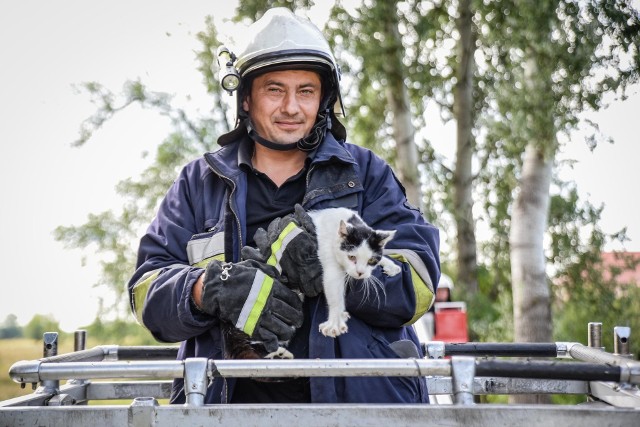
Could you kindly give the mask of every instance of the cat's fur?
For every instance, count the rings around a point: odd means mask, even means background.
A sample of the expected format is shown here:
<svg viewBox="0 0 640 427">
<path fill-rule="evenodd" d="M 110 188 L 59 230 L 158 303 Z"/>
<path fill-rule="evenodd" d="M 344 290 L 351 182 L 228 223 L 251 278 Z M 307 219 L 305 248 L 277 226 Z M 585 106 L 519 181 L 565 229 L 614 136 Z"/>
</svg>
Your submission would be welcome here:
<svg viewBox="0 0 640 427">
<path fill-rule="evenodd" d="M 378 285 L 378 279 L 370 274 L 379 264 L 387 276 L 394 276 L 402 270 L 392 261 L 382 255 L 385 244 L 394 237 L 396 231 L 375 230 L 368 226 L 357 213 L 345 208 L 331 208 L 322 210 L 308 212 L 315 226 L 318 239 L 318 256 L 323 272 L 323 288 L 329 311 L 327 321 L 320 324 L 319 329 L 325 336 L 336 337 L 348 331 L 346 322 L 350 317 L 346 310 L 344 297 L 347 283 L 352 280 L 363 280 L 363 285 L 368 288 Z M 293 358 L 292 354 L 281 346 L 276 353 L 267 354 L 259 343 L 251 342 L 246 334 L 230 325 L 224 331 L 226 344 L 225 348 L 227 357 L 232 359 L 281 358 Z"/>
<path fill-rule="evenodd" d="M 348 328 L 346 322 L 350 317 L 346 310 L 344 297 L 347 283 L 352 279 L 363 280 L 365 286 L 375 286 L 377 279 L 371 275 L 374 268 L 380 265 L 384 273 L 392 277 L 401 271 L 399 266 L 389 259 L 383 256 L 383 250 L 387 242 L 394 237 L 396 231 L 375 230 L 368 226 L 357 213 L 345 208 L 333 208 L 309 212 L 316 228 L 316 236 L 322 236 L 318 240 L 318 255 L 323 271 L 323 288 L 329 311 L 328 320 L 319 325 L 320 332 L 326 336 L 335 337 L 347 332 Z"/>
</svg>

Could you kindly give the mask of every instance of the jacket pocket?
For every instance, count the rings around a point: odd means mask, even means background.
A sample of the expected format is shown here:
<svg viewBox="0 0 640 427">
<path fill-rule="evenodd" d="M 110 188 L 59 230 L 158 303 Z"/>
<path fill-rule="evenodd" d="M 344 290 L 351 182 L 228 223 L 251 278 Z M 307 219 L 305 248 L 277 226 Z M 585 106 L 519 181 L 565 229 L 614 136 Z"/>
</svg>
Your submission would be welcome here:
<svg viewBox="0 0 640 427">
<path fill-rule="evenodd" d="M 212 259 L 217 256 L 224 256 L 224 232 L 215 228 L 211 231 L 194 235 L 193 235 L 187 244 L 187 254 L 190 265 L 195 266 L 204 266 Z"/>
<path fill-rule="evenodd" d="M 421 385 L 421 377 L 388 377 L 389 382 L 398 390 L 405 390 L 402 394 L 409 397 L 407 401 L 418 402 L 422 400 L 423 387 Z M 374 358 L 380 358 L 399 359 L 403 358 L 393 348 L 392 344 L 384 335 L 372 330 L 372 340 L 368 347 Z"/>
</svg>

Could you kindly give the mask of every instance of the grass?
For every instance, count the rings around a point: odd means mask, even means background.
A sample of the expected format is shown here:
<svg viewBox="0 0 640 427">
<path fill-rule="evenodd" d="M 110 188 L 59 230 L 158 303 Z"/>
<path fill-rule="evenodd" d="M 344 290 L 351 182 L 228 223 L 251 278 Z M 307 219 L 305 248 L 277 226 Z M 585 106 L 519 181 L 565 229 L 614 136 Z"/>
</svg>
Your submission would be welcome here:
<svg viewBox="0 0 640 427">
<path fill-rule="evenodd" d="M 41 340 L 36 340 L 25 338 L 17 338 L 0 340 L 0 400 L 4 400 L 32 393 L 32 389 L 30 385 L 23 389 L 16 383 L 11 380 L 8 374 L 11 366 L 16 362 L 23 360 L 28 360 L 37 359 L 43 357 L 43 344 Z M 59 343 L 59 353 L 70 351 L 73 349 L 73 338 L 68 343 L 61 339 Z"/>
</svg>

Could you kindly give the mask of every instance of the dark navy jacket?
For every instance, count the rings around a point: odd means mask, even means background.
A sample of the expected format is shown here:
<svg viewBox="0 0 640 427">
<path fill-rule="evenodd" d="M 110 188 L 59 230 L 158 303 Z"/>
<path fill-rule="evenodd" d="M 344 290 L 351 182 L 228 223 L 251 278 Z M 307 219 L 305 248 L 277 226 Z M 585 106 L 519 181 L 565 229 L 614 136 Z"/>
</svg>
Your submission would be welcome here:
<svg viewBox="0 0 640 427">
<path fill-rule="evenodd" d="M 329 132 L 314 155 L 308 170 L 306 194 L 302 205 L 306 210 L 341 206 L 353 209 L 373 228 L 398 230 L 384 253 L 401 263 L 402 273 L 389 278 L 378 271 L 374 273 L 383 284 L 385 292 L 377 298 L 365 297 L 364 291 L 356 286 L 350 287 L 346 294 L 347 309 L 351 316 L 348 332 L 334 339 L 318 333 L 318 325 L 326 320 L 328 313 L 323 295 L 311 299 L 311 322 L 309 344 L 309 358 L 399 358 L 389 345 L 400 340 L 412 340 L 422 356 L 412 324 L 431 306 L 439 274 L 439 237 L 437 229 L 424 221 L 419 211 L 408 204 L 402 187 L 387 164 L 368 149 L 335 140 Z M 191 357 L 223 358 L 223 345 L 218 320 L 196 310 L 191 301 L 191 289 L 207 262 L 214 258 L 223 259 L 225 252 L 238 262 L 241 247 L 246 240 L 245 220 L 247 207 L 246 174 L 238 166 L 238 143 L 231 143 L 188 164 L 168 192 L 140 244 L 137 269 L 128 286 L 132 309 L 137 318 L 159 341 L 180 342 L 179 359 Z M 424 379 L 399 377 L 351 377 L 347 378 L 311 378 L 312 403 L 406 403 L 429 402 Z M 205 403 L 227 403 L 233 390 L 233 379 L 216 378 L 208 388 Z M 183 380 L 175 380 L 171 402 L 184 402 Z"/>
</svg>

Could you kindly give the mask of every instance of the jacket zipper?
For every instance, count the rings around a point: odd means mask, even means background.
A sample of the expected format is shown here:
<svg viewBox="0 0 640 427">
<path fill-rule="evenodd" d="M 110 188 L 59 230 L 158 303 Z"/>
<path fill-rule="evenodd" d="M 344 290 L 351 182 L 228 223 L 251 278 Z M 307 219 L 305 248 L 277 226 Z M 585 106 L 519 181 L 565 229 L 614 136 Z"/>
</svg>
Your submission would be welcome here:
<svg viewBox="0 0 640 427">
<path fill-rule="evenodd" d="M 240 222 L 238 213 L 235 207 L 235 204 L 233 196 L 237 188 L 237 186 L 233 180 L 220 172 L 214 165 L 210 163 L 205 155 L 205 160 L 210 168 L 216 175 L 225 181 L 230 185 L 231 189 L 229 196 L 229 205 L 234 216 L 239 238 L 239 245 L 242 246 L 244 239 L 242 235 Z"/>
<path fill-rule="evenodd" d="M 240 241 L 240 247 L 243 243 L 243 238 L 241 230 L 241 225 L 239 220 L 239 216 L 233 202 L 233 196 L 236 190 L 237 186 L 233 180 L 220 172 L 214 165 L 210 163 L 205 155 L 205 160 L 209 167 L 217 176 L 225 181 L 231 187 L 231 191 L 229 194 L 229 206 L 234 217 L 237 226 L 238 234 Z M 222 403 L 229 403 L 229 395 L 228 382 L 226 378 L 223 378 Z M 223 336 L 221 335 L 222 341 L 223 353 L 224 355 L 226 343 Z"/>
</svg>

